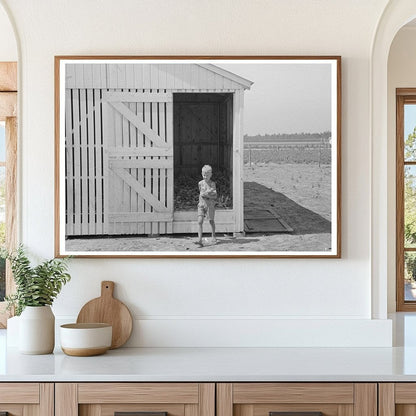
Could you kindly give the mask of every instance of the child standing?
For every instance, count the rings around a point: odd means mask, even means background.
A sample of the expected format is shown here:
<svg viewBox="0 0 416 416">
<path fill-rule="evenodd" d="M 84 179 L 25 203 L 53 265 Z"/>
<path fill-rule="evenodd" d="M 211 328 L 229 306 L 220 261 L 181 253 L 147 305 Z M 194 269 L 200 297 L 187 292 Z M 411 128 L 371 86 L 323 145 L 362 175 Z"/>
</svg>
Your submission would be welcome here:
<svg viewBox="0 0 416 416">
<path fill-rule="evenodd" d="M 216 186 L 215 182 L 211 181 L 212 173 L 212 168 L 209 164 L 202 167 L 202 175 L 203 179 L 198 183 L 199 191 L 198 216 L 198 239 L 197 243 L 201 248 L 203 245 L 202 241 L 203 229 L 203 223 L 205 215 L 208 219 L 211 227 L 212 233 L 212 243 L 214 244 L 217 242 L 215 232 L 215 224 L 214 220 L 215 214 L 215 202 L 217 197 Z"/>
</svg>

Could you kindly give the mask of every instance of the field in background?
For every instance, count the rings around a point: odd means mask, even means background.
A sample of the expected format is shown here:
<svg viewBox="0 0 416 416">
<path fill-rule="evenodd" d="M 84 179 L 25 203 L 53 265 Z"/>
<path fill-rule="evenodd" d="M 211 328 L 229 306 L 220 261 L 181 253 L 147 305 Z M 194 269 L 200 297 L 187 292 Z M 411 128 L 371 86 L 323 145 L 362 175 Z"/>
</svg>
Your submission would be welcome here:
<svg viewBox="0 0 416 416">
<path fill-rule="evenodd" d="M 277 135 L 245 137 L 244 150 L 244 182 L 255 182 L 284 195 L 300 205 L 320 215 L 331 222 L 331 147 L 330 138 L 328 133 L 316 134 Z M 250 195 L 245 195 L 245 198 L 250 199 Z"/>
<path fill-rule="evenodd" d="M 249 165 L 245 163 L 244 170 L 244 182 L 256 182 L 278 193 L 282 193 L 289 199 L 321 216 L 326 220 L 331 221 L 331 165 L 326 165 L 291 163 L 278 164 L 272 162 L 268 163 L 260 163 Z M 252 197 L 249 192 L 245 192 L 246 206 Z"/>
<path fill-rule="evenodd" d="M 318 141 L 302 141 L 288 142 L 282 141 L 278 142 L 256 141 L 246 141 L 244 144 L 244 164 L 271 163 L 314 163 L 320 165 L 331 164 L 331 144 L 326 141 L 320 140 Z"/>
</svg>

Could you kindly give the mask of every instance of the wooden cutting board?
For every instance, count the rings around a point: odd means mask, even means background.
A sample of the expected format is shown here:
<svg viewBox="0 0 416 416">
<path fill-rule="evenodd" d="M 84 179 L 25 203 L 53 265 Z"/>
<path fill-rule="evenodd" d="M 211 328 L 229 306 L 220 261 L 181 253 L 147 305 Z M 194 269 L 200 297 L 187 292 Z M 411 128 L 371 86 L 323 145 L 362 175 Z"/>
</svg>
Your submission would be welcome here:
<svg viewBox="0 0 416 416">
<path fill-rule="evenodd" d="M 77 319 L 77 323 L 107 323 L 112 325 L 112 340 L 111 349 L 117 348 L 121 346 L 127 341 L 131 334 L 132 330 L 132 317 L 127 307 L 120 301 L 113 297 L 113 293 L 115 284 L 111 281 L 103 281 L 101 284 L 101 296 L 90 301 L 83 306 L 78 315 Z"/>
</svg>

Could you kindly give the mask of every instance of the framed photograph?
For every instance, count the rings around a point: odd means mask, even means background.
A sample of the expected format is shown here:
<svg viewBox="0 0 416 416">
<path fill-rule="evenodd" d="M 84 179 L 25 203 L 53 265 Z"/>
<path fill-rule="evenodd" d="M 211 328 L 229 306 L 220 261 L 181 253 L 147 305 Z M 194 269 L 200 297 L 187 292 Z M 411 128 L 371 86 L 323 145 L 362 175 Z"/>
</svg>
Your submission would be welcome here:
<svg viewBox="0 0 416 416">
<path fill-rule="evenodd" d="M 56 203 L 55 212 L 55 256 L 104 257 L 316 257 L 339 258 L 341 254 L 341 176 L 341 58 L 337 56 L 233 56 L 227 57 L 185 56 L 166 57 L 56 56 L 55 61 Z"/>
</svg>

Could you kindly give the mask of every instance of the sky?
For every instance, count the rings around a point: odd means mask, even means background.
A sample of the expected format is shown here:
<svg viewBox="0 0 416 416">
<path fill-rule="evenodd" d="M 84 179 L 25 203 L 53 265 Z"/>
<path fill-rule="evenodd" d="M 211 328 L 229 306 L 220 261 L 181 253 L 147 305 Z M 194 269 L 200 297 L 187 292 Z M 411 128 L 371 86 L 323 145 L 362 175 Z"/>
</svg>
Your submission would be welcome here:
<svg viewBox="0 0 416 416">
<path fill-rule="evenodd" d="M 244 92 L 244 133 L 249 135 L 281 133 L 322 132 L 331 130 L 331 65 L 327 63 L 291 63 L 287 64 L 277 63 L 268 63 L 220 64 L 216 65 L 254 82 L 250 90 Z"/>
<path fill-rule="evenodd" d="M 406 106 L 405 104 L 405 121 L 404 130 L 405 128 L 404 135 L 404 140 L 406 140 L 409 134 L 413 132 L 413 131 L 416 126 L 416 105 L 412 105 L 407 104 Z"/>
</svg>

